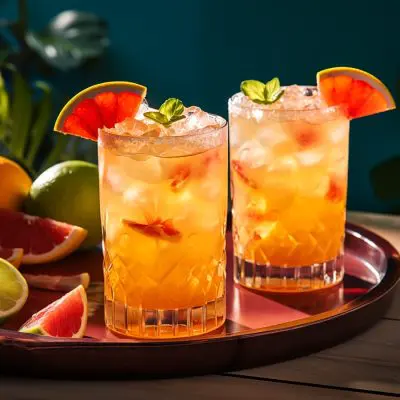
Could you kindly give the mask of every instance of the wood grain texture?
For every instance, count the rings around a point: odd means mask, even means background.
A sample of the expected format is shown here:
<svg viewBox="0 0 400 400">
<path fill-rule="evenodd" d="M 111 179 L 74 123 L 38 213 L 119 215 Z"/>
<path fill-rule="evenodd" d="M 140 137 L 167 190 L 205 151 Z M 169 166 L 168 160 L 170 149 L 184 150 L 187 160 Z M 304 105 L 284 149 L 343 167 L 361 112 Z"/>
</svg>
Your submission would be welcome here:
<svg viewBox="0 0 400 400">
<path fill-rule="evenodd" d="M 368 331 L 345 343 L 312 355 L 274 365 L 241 371 L 236 373 L 243 376 L 263 378 L 294 382 L 315 383 L 332 387 L 370 390 L 386 393 L 400 394 L 400 321 L 383 320 Z"/>
<path fill-rule="evenodd" d="M 380 395 L 357 392 L 311 387 L 272 382 L 217 376 L 208 376 L 195 378 L 149 381 L 92 381 L 88 382 L 80 381 L 59 381 L 22 379 L 8 379 L 0 382 L 0 400 L 76 400 L 85 399 L 108 400 L 112 399 L 125 400 L 176 400 L 180 399 L 201 400 L 235 400 L 250 399 L 275 400 L 279 399 L 292 400 L 307 400 L 314 399 L 335 400 L 339 399 L 380 400 L 388 398 Z"/>
</svg>

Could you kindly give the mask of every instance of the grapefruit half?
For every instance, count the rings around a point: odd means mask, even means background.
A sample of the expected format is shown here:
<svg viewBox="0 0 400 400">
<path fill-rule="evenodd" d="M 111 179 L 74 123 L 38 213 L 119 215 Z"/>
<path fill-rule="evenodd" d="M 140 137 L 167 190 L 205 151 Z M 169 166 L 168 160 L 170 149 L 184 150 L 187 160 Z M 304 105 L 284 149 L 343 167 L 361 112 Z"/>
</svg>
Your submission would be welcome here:
<svg viewBox="0 0 400 400">
<path fill-rule="evenodd" d="M 70 134 L 97 141 L 98 135 L 98 129 L 103 127 L 112 128 L 115 124 L 135 115 L 147 92 L 147 88 L 136 83 L 120 81 L 106 82 L 89 87 L 75 95 L 62 109 L 54 125 L 54 130 L 61 133 Z"/>
<path fill-rule="evenodd" d="M 15 267 L 18 268 L 20 265 L 22 260 L 23 254 L 24 253 L 22 248 L 4 248 L 0 247 L 0 258 L 6 260 L 10 263 Z"/>
<path fill-rule="evenodd" d="M 81 284 L 76 288 L 38 312 L 33 315 L 20 329 L 21 332 L 53 337 L 74 338 L 82 338 L 86 330 L 88 314 L 87 298 L 85 290 Z"/>
<path fill-rule="evenodd" d="M 348 118 L 353 119 L 362 117 L 386 111 L 396 108 L 394 100 L 390 92 L 382 82 L 374 76 L 366 72 L 359 69 L 347 67 L 337 67 L 323 70 L 317 73 L 317 81 L 321 96 L 329 106 L 343 105 Z"/>
<path fill-rule="evenodd" d="M 34 264 L 50 262 L 63 258 L 78 248 L 86 237 L 87 231 L 80 227 L 56 221 L 51 219 L 38 217 L 10 210 L 0 209 L 0 247 L 4 248 L 19 249 L 23 249 L 24 253 L 21 260 L 23 264 Z"/>
</svg>

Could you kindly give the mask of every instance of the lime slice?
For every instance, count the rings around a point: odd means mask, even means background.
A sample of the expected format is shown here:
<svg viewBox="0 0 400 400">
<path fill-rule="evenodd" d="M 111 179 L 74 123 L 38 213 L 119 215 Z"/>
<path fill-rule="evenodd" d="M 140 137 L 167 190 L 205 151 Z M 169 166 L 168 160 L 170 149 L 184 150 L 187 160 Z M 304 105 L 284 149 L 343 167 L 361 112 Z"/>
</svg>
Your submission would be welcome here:
<svg viewBox="0 0 400 400">
<path fill-rule="evenodd" d="M 26 281 L 20 272 L 10 263 L 0 258 L 0 322 L 18 312 L 24 305 L 28 296 L 28 286 Z"/>
</svg>

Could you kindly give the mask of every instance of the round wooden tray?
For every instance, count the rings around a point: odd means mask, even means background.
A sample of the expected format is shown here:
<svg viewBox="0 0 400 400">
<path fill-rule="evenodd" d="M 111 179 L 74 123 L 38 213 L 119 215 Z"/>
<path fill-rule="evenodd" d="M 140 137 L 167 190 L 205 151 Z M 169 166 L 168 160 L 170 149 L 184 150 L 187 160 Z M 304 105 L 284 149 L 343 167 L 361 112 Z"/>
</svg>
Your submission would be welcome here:
<svg viewBox="0 0 400 400">
<path fill-rule="evenodd" d="M 348 224 L 345 245 L 345 261 L 346 275 L 342 284 L 332 288 L 307 294 L 283 294 L 265 295 L 247 290 L 234 284 L 232 280 L 232 251 L 231 238 L 227 237 L 228 259 L 227 282 L 227 321 L 222 330 L 205 336 L 171 341 L 140 341 L 117 337 L 104 327 L 101 286 L 102 270 L 102 257 L 99 251 L 76 254 L 58 263 L 34 268 L 26 267 L 32 273 L 65 274 L 89 271 L 94 282 L 88 290 L 91 314 L 88 324 L 87 335 L 84 339 L 65 340 L 18 333 L 17 329 L 32 314 L 60 296 L 61 293 L 39 290 L 31 290 L 28 301 L 23 310 L 0 329 L 0 373 L 47 376 L 88 378 L 111 377 L 148 377 L 211 373 L 252 367 L 300 356 L 332 345 L 346 339 L 370 326 L 382 315 L 391 302 L 394 287 L 400 278 L 400 267 L 399 254 L 388 242 L 371 232 L 360 227 Z"/>
</svg>

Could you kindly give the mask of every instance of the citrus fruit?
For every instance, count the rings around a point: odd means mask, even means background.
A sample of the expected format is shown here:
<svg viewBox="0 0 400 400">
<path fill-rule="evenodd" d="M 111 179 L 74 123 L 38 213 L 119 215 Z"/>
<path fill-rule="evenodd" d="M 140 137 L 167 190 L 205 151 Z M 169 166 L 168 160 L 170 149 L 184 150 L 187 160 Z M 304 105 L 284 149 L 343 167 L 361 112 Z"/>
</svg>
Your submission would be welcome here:
<svg viewBox="0 0 400 400">
<path fill-rule="evenodd" d="M 33 315 L 20 329 L 21 332 L 55 337 L 76 338 L 82 338 L 85 333 L 87 322 L 88 313 L 87 298 L 85 290 L 81 284 L 76 288 L 38 312 Z"/>
<path fill-rule="evenodd" d="M 4 259 L 11 263 L 14 267 L 18 268 L 20 265 L 22 260 L 23 254 L 24 253 L 22 248 L 4 248 L 0 247 L 0 259 Z"/>
<path fill-rule="evenodd" d="M 50 219 L 33 216 L 19 212 L 4 209 L 0 209 L 0 247 L 7 248 L 22 248 L 24 252 L 22 259 L 22 264 L 34 264 L 54 261 L 63 258 L 78 248 L 85 238 L 87 233 L 85 229 Z"/>
<path fill-rule="evenodd" d="M 82 247 L 91 247 L 101 243 L 101 230 L 99 196 L 99 186 L 98 169 L 95 164 L 82 161 L 67 161 L 54 165 L 41 174 L 34 182 L 31 187 L 29 197 L 26 203 L 26 211 L 37 216 L 50 218 L 60 221 L 79 226 L 88 231 L 87 238 L 83 243 Z"/>
<path fill-rule="evenodd" d="M 352 119 L 366 116 L 390 110 L 396 108 L 392 95 L 382 82 L 377 78 L 366 72 L 358 69 L 346 67 L 338 67 L 323 70 L 317 73 L 317 80 L 319 89 L 322 96 L 329 106 L 340 105 L 344 105 L 348 118 Z"/>
<path fill-rule="evenodd" d="M 15 162 L 4 157 L 0 157 L 0 208 L 4 208 L 16 210 L 20 209 L 26 196 L 28 195 L 32 180 L 22 167 Z"/>
<path fill-rule="evenodd" d="M 28 286 L 26 281 L 20 272 L 6 260 L 0 259 L 0 323 L 8 317 L 18 312 L 22 308 L 26 301 L 28 296 Z"/>
<path fill-rule="evenodd" d="M 98 136 L 98 129 L 105 127 L 110 128 L 129 117 L 135 115 L 147 91 L 146 87 L 130 82 L 117 81 L 113 82 L 106 82 L 89 87 L 77 94 L 64 106 L 59 115 L 54 126 L 54 130 L 61 133 L 79 136 L 96 141 Z"/>
</svg>

